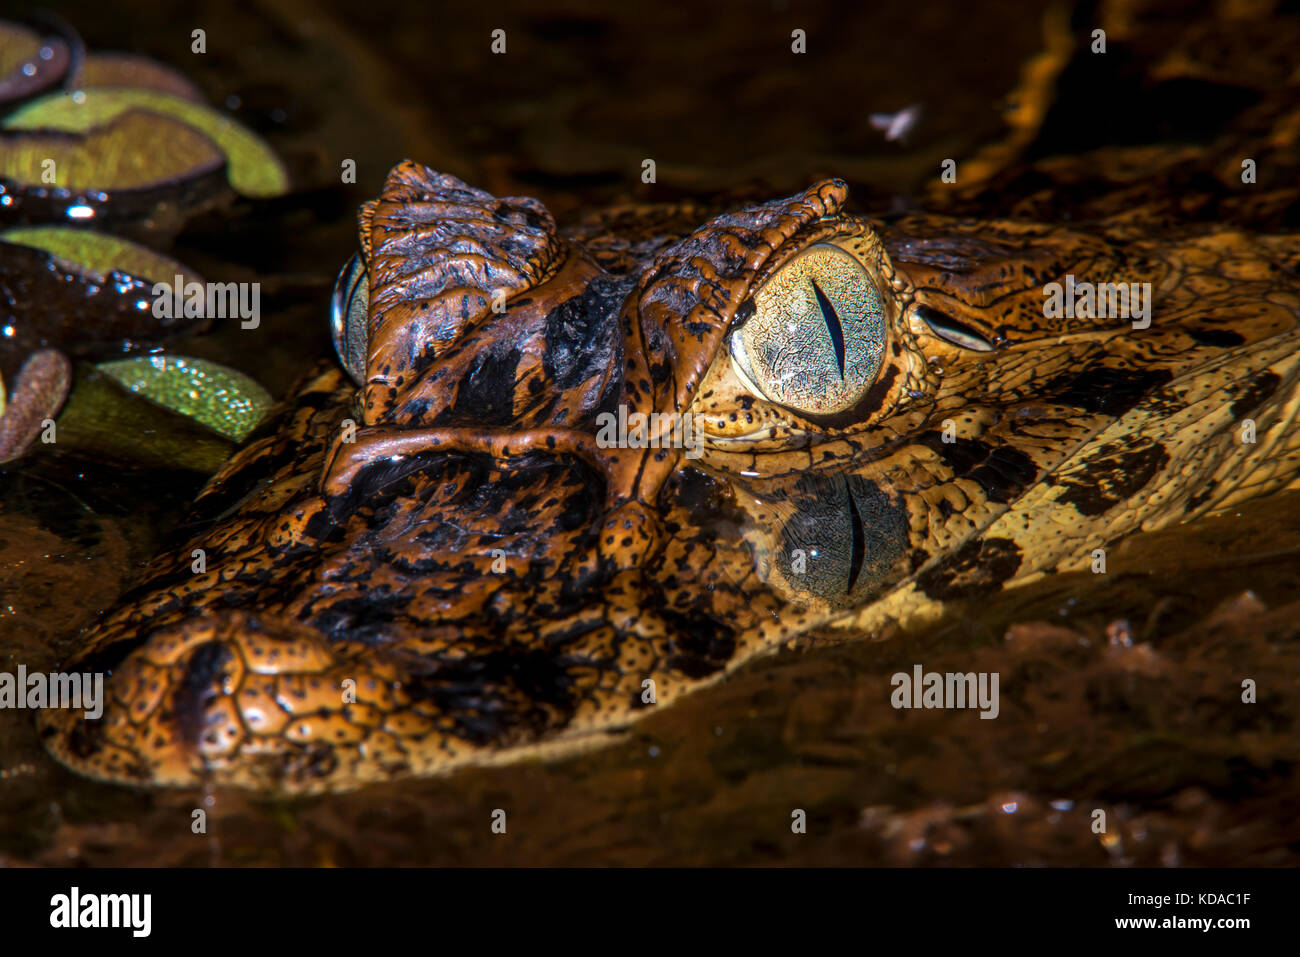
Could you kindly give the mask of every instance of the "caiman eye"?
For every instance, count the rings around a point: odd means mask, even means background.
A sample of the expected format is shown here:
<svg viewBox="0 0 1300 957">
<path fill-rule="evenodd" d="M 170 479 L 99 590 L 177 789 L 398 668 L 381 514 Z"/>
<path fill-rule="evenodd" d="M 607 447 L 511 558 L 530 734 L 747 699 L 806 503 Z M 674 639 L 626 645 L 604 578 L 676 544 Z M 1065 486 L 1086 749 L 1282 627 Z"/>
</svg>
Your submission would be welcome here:
<svg viewBox="0 0 1300 957">
<path fill-rule="evenodd" d="M 335 349 L 339 359 L 357 385 L 364 385 L 366 378 L 367 342 L 368 276 L 359 254 L 354 254 L 340 271 L 332 295 L 330 313 L 331 332 Z"/>
<path fill-rule="evenodd" d="M 846 411 L 858 403 L 872 385 L 884 359 L 887 330 L 886 312 L 875 284 L 859 259 L 836 246 L 819 242 L 800 253 L 769 278 L 753 296 L 753 313 L 731 333 L 730 347 L 734 370 L 747 388 L 773 402 L 810 416 L 832 415 Z"/>
<path fill-rule="evenodd" d="M 919 305 L 915 308 L 917 314 L 937 336 L 952 344 L 968 350 L 984 352 L 993 351 L 994 345 L 983 334 L 969 326 L 928 306 Z"/>
</svg>

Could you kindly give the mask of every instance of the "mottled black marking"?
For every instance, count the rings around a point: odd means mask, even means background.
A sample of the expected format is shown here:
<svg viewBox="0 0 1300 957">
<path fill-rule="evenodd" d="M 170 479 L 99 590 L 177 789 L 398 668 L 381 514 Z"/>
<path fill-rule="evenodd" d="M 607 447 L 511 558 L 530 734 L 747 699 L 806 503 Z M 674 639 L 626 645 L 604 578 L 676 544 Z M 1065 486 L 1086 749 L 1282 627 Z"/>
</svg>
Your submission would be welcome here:
<svg viewBox="0 0 1300 957">
<path fill-rule="evenodd" d="M 392 624 L 402 619 L 410 602 L 410 596 L 369 591 L 363 596 L 335 600 L 325 609 L 310 619 L 310 624 L 334 641 L 343 642 L 351 640 L 358 641 L 377 647 L 393 637 Z M 398 562 L 389 554 L 383 560 L 409 574 L 419 574 L 421 570 Z M 429 560 L 434 564 L 426 572 L 447 563 L 447 555 L 439 555 Z"/>
<path fill-rule="evenodd" d="M 1206 479 L 1203 483 L 1189 499 L 1186 504 L 1184 510 L 1186 514 L 1196 510 L 1214 495 L 1218 487 L 1218 482 L 1212 479 Z"/>
<path fill-rule="evenodd" d="M 517 647 L 491 650 L 461 658 L 431 662 L 410 662 L 415 671 L 402 687 L 413 701 L 431 701 L 438 712 L 454 720 L 453 734 L 478 746 L 498 744 L 520 730 L 534 734 L 549 726 L 564 726 L 577 706 L 573 691 L 572 663 L 565 658 L 561 649 L 527 649 Z"/>
<path fill-rule="evenodd" d="M 1246 340 L 1241 334 L 1230 330 L 1213 328 L 1203 329 L 1192 328 L 1188 330 L 1188 334 L 1200 345 L 1227 348 L 1243 344 Z"/>
<path fill-rule="evenodd" d="M 736 634 L 733 628 L 702 613 L 684 614 L 671 609 L 663 609 L 658 613 L 670 627 L 673 651 L 665 662 L 669 668 L 696 679 L 703 678 L 722 670 L 733 656 L 736 648 Z"/>
<path fill-rule="evenodd" d="M 1089 517 L 1100 515 L 1128 500 L 1142 490 L 1169 461 L 1168 453 L 1163 445 L 1153 443 L 1137 448 L 1102 449 L 1097 456 L 1089 460 L 1081 472 L 1056 481 L 1068 489 L 1058 501 L 1073 506 L 1080 513 Z"/>
<path fill-rule="evenodd" d="M 450 453 L 435 451 L 407 457 L 394 462 L 387 458 L 369 462 L 360 469 L 344 493 L 329 500 L 328 504 L 329 520 L 337 525 L 364 503 L 370 502 L 382 492 L 416 472 L 420 471 L 445 460 Z"/>
<path fill-rule="evenodd" d="M 991 450 L 986 462 L 975 468 L 968 476 L 979 484 L 989 500 L 1001 504 L 1008 504 L 1036 480 L 1038 473 L 1037 466 L 1029 456 L 1019 450 L 1009 446 L 998 446 Z"/>
<path fill-rule="evenodd" d="M 484 352 L 478 356 L 461 385 L 449 414 L 441 413 L 434 421 L 439 424 L 457 420 L 487 425 L 507 425 L 514 421 L 513 399 L 521 353 L 517 347 L 505 352 Z"/>
<path fill-rule="evenodd" d="M 583 421 L 596 421 L 600 415 L 607 413 L 616 414 L 623 392 L 624 381 L 621 345 L 617 365 L 617 374 L 606 381 L 603 389 L 585 417 Z M 562 421 L 558 420 L 555 424 L 559 425 Z"/>
<path fill-rule="evenodd" d="M 419 396 L 411 399 L 403 404 L 402 413 L 403 418 L 412 422 L 420 422 L 424 420 L 433 404 L 433 400 L 427 396 Z"/>
<path fill-rule="evenodd" d="M 328 541 L 337 541 L 341 539 L 344 533 L 343 527 L 336 523 L 329 510 L 320 510 L 313 513 L 303 527 L 302 532 L 302 538 L 312 539 L 318 544 L 323 544 Z M 303 548 L 308 547 L 305 542 Z"/>
<path fill-rule="evenodd" d="M 1248 416 L 1257 409 L 1274 394 L 1281 380 L 1278 374 L 1269 370 L 1264 370 L 1256 375 L 1238 396 L 1229 409 L 1235 421 Z"/>
<path fill-rule="evenodd" d="M 302 751 L 292 755 L 287 759 L 292 765 L 295 771 L 307 777 L 327 778 L 334 773 L 338 765 L 338 757 L 333 748 L 323 743 L 316 743 L 306 747 Z"/>
<path fill-rule="evenodd" d="M 1042 394 L 1045 400 L 1076 407 L 1087 413 L 1102 413 L 1118 417 L 1132 409 L 1148 394 L 1171 380 L 1172 372 L 1162 369 L 1118 369 L 1102 366 L 1093 366 L 1076 373 L 1065 373 L 1043 387 Z"/>
<path fill-rule="evenodd" d="M 967 478 L 978 483 L 988 500 L 1000 504 L 1008 504 L 1037 479 L 1038 467 L 1028 455 L 1010 446 L 992 446 L 978 439 L 959 439 L 953 442 L 943 442 L 942 432 L 931 430 L 918 435 L 917 442 L 937 453 L 958 477 Z"/>
<path fill-rule="evenodd" d="M 74 723 L 65 740 L 65 745 L 69 753 L 78 758 L 89 759 L 100 751 L 106 722 L 99 720 L 81 720 Z M 42 737 L 47 738 L 58 733 L 54 727 L 45 727 L 42 731 Z"/>
<path fill-rule="evenodd" d="M 978 597 L 996 592 L 1004 582 L 1012 578 L 1022 563 L 1023 556 L 1014 542 L 1006 538 L 973 539 L 919 575 L 916 580 L 917 585 L 924 594 L 937 601 L 948 601 Z"/>
<path fill-rule="evenodd" d="M 621 341 L 618 335 L 618 316 L 631 285 L 628 279 L 615 277 L 599 277 L 588 284 L 581 294 L 564 301 L 549 312 L 546 317 L 544 369 L 559 389 L 570 389 L 591 378 L 609 372 L 613 364 L 621 358 Z"/>
</svg>

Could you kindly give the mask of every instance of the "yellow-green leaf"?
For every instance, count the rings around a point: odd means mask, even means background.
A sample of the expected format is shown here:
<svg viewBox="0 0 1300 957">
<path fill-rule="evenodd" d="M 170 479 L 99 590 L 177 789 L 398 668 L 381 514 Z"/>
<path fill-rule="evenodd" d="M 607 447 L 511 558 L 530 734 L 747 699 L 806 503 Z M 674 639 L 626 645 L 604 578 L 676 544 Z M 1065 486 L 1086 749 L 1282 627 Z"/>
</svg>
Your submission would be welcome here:
<svg viewBox="0 0 1300 957">
<path fill-rule="evenodd" d="M 217 111 L 174 95 L 154 90 L 113 88 L 82 90 L 45 96 L 17 111 L 5 120 L 4 128 L 28 130 L 39 129 L 84 132 L 106 124 L 125 111 L 138 108 L 171 117 L 203 133 L 216 142 L 227 158 L 231 186 L 243 194 L 256 197 L 271 197 L 287 192 L 289 185 L 286 171 L 270 147 L 251 131 Z M 156 143 L 141 144 L 152 150 Z"/>
<path fill-rule="evenodd" d="M 29 187 L 52 186 L 73 191 L 142 189 L 190 179 L 219 168 L 225 156 L 209 136 L 171 117 L 139 109 L 129 109 L 83 135 L 42 131 L 0 138 L 0 176 Z M 51 183 L 46 177 L 47 169 L 53 174 Z"/>
</svg>

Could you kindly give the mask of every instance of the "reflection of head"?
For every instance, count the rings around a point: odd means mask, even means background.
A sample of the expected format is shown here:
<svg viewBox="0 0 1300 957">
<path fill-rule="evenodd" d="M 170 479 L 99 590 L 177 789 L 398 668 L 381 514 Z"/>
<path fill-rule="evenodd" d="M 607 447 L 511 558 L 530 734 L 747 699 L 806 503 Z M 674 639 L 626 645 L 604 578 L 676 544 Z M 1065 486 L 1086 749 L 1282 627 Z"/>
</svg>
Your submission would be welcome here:
<svg viewBox="0 0 1300 957">
<path fill-rule="evenodd" d="M 905 509 L 866 478 L 838 473 L 814 473 L 800 477 L 794 488 L 773 514 L 779 520 L 766 530 L 769 544 L 774 587 L 784 586 L 796 600 L 819 600 L 835 607 L 845 607 L 865 601 L 895 579 L 906 550 L 907 518 Z"/>
</svg>

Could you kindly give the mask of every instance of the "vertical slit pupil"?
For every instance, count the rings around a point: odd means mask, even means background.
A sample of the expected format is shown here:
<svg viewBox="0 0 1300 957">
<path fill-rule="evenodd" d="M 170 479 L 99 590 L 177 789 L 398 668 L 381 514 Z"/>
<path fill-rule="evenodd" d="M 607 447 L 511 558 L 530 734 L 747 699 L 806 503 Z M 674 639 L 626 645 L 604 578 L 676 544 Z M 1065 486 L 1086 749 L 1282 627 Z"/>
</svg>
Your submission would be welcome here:
<svg viewBox="0 0 1300 957">
<path fill-rule="evenodd" d="M 833 306 L 815 280 L 810 281 L 834 348 L 841 380 L 845 378 L 845 346 L 842 325 Z"/>
<path fill-rule="evenodd" d="M 850 564 L 846 594 L 851 594 L 861 573 L 865 556 L 865 544 L 862 526 L 862 520 L 850 488 L 848 496 L 848 502 L 851 518 L 851 527 L 852 539 Z"/>
</svg>

